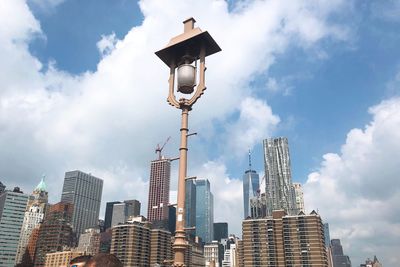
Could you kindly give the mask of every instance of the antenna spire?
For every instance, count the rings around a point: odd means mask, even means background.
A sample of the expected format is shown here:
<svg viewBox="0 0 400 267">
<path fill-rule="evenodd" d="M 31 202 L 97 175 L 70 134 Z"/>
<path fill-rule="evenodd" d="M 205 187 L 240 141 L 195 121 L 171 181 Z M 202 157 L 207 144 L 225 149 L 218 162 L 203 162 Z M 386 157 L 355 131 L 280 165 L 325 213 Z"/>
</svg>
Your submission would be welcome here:
<svg viewBox="0 0 400 267">
<path fill-rule="evenodd" d="M 251 170 L 251 152 L 250 148 L 248 152 L 249 164 L 249 170 Z"/>
</svg>

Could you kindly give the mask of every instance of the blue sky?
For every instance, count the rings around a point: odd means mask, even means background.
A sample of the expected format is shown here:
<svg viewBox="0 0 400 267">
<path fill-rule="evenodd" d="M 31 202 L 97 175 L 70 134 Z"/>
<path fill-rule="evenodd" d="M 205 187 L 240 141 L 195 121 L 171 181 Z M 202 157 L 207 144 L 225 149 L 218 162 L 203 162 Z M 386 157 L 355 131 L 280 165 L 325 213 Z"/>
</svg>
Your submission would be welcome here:
<svg viewBox="0 0 400 267">
<path fill-rule="evenodd" d="M 20 186 L 27 192 L 38 183 L 42 174 L 46 173 L 52 203 L 59 200 L 64 172 L 75 168 L 90 172 L 105 180 L 104 201 L 138 198 L 146 208 L 149 161 L 155 158 L 154 147 L 168 137 L 173 137 L 165 149 L 165 155 L 176 156 L 178 144 L 179 112 L 165 104 L 168 70 L 153 53 L 182 31 L 181 21 L 193 15 L 202 29 L 208 30 L 222 47 L 222 53 L 211 56 L 207 63 L 207 90 L 190 114 L 190 126 L 200 134 L 190 141 L 189 168 L 191 174 L 209 178 L 215 196 L 216 220 L 227 220 L 233 233 L 240 234 L 241 198 L 241 176 L 247 165 L 247 149 L 253 149 L 253 165 L 262 175 L 263 164 L 261 140 L 272 135 L 289 137 L 293 180 L 303 182 L 306 198 L 306 208 L 319 210 L 324 220 L 331 223 L 331 237 L 339 237 L 356 265 L 376 253 L 388 265 L 399 260 L 394 251 L 400 247 L 400 218 L 389 214 L 396 211 L 400 198 L 399 169 L 400 151 L 398 142 L 400 103 L 398 96 L 400 91 L 400 1 L 285 1 L 168 1 L 145 0 L 140 2 L 124 0 L 105 1 L 49 0 L 9 0 L 0 5 L 0 71 L 4 74 L 0 81 L 0 179 L 7 187 Z M 379 209 L 375 222 L 365 222 L 365 216 L 371 216 L 370 206 Z M 380 224 L 386 225 L 386 232 L 379 230 Z M 388 186 L 394 189 L 389 193 L 385 191 Z M 171 188 L 176 189 L 174 177 Z"/>
</svg>

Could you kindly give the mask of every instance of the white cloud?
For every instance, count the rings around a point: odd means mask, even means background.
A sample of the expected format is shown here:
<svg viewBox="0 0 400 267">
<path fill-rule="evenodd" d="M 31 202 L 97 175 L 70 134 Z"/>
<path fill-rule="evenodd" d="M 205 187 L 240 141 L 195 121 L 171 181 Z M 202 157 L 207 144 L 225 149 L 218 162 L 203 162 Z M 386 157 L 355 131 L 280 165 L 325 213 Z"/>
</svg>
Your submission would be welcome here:
<svg viewBox="0 0 400 267">
<path fill-rule="evenodd" d="M 346 252 L 353 258 L 353 263 L 357 264 L 372 254 L 376 254 L 382 260 L 384 265 L 393 266 L 400 260 L 397 253 L 400 249 L 400 209 L 398 203 L 400 203 L 400 142 L 400 98 L 392 98 L 372 107 L 369 111 L 373 117 L 370 123 L 366 125 L 364 129 L 352 129 L 347 136 L 346 143 L 342 146 L 340 154 L 325 154 L 319 170 L 310 174 L 307 182 L 304 187 L 306 204 L 311 209 L 319 209 L 322 216 L 331 225 L 331 238 L 340 238 L 346 247 Z"/>
<path fill-rule="evenodd" d="M 118 41 L 114 32 L 108 35 L 103 35 L 101 36 L 101 40 L 97 43 L 97 47 L 102 57 L 103 57 L 110 54 L 115 48 L 116 45 Z"/>
<path fill-rule="evenodd" d="M 233 151 L 234 155 L 239 156 L 244 154 L 244 152 L 252 148 L 264 138 L 270 136 L 275 127 L 280 121 L 279 117 L 273 114 L 271 108 L 264 102 L 260 100 L 249 97 L 247 97 L 240 103 L 239 112 L 240 112 L 239 117 L 234 124 L 227 127 L 228 145 Z"/>
<path fill-rule="evenodd" d="M 194 108 L 190 116 L 190 127 L 204 134 L 206 143 L 218 138 L 218 132 L 213 129 L 213 122 L 218 121 L 220 127 L 232 130 L 231 148 L 236 152 L 245 151 L 280 121 L 264 100 L 253 98 L 248 85 L 255 75 L 265 72 L 274 63 L 276 55 L 285 52 L 289 45 L 296 45 L 308 48 L 325 38 L 344 39 L 346 31 L 328 22 L 331 14 L 338 11 L 345 1 L 245 1 L 239 10 L 230 14 L 225 1 L 188 1 L 176 0 L 167 2 L 155 0 L 140 1 L 140 6 L 144 16 L 144 23 L 131 29 L 123 39 L 116 41 L 112 36 L 105 36 L 98 45 L 104 56 L 98 64 L 96 72 L 87 72 L 77 76 L 57 70 L 54 63 L 46 72 L 42 68 L 43 63 L 29 53 L 28 46 L 33 37 L 41 34 L 40 23 L 35 19 L 26 3 L 21 0 L 0 1 L 0 147 L 0 174 L 7 187 L 18 185 L 28 191 L 38 182 L 40 174 L 47 173 L 51 200 L 58 202 L 65 170 L 80 169 L 105 179 L 103 200 L 138 198 L 143 204 L 142 212 L 146 214 L 147 198 L 147 178 L 149 174 L 149 161 L 154 158 L 153 147 L 167 136 L 173 136 L 169 147 L 178 148 L 179 112 L 166 104 L 168 70 L 153 52 L 165 46 L 170 38 L 182 32 L 181 20 L 193 15 L 202 29 L 208 30 L 220 45 L 223 51 L 207 59 L 207 91 Z M 207 162 L 200 173 L 210 178 L 217 197 L 216 206 L 220 209 L 215 219 L 226 220 L 233 224 L 232 232 L 240 232 L 241 211 L 236 208 L 242 205 L 240 181 L 228 177 L 224 163 Z M 191 147 L 191 151 L 198 151 L 197 155 L 189 154 L 190 160 L 203 163 L 210 148 L 202 144 L 197 147 Z M 240 114 L 236 123 L 228 119 L 239 110 Z"/>
</svg>

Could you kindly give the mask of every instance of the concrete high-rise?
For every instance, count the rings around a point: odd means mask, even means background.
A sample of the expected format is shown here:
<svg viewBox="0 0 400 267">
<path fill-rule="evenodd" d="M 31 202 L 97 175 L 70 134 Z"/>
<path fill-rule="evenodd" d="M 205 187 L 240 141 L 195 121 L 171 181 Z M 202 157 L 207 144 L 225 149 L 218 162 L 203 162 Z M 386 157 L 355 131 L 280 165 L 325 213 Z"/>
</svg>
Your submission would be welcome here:
<svg viewBox="0 0 400 267">
<path fill-rule="evenodd" d="M 169 197 L 170 181 L 171 163 L 169 159 L 162 158 L 151 162 L 150 177 L 149 181 L 150 183 L 149 187 L 147 219 L 151 222 L 158 221 L 162 221 L 166 224 L 168 220 L 168 211 Z"/>
<path fill-rule="evenodd" d="M 75 171 L 66 172 L 65 175 L 61 199 L 61 202 L 73 204 L 73 210 L 72 221 L 73 229 L 79 239 L 80 234 L 84 232 L 86 229 L 96 227 L 98 223 L 103 184 L 103 180 L 77 170 Z"/>
<path fill-rule="evenodd" d="M 282 209 L 290 215 L 295 215 L 298 213 L 296 208 L 293 184 L 292 185 L 291 168 L 288 139 L 284 137 L 280 137 L 278 138 L 268 138 L 263 141 L 264 158 L 266 182 L 267 208 L 267 214 L 271 215 L 273 210 L 280 210 Z"/>
<path fill-rule="evenodd" d="M 149 223 L 139 221 L 135 221 L 131 223 L 122 224 L 112 227 L 112 233 L 111 248 L 110 253 L 115 255 L 122 262 L 124 266 L 131 266 L 133 267 L 150 266 L 151 227 Z"/>
<path fill-rule="evenodd" d="M 186 180 L 185 185 L 185 227 L 189 228 L 190 227 L 195 227 L 196 225 L 196 186 L 193 180 L 191 178 L 190 180 Z M 188 234 L 195 236 L 195 230 L 188 230 Z"/>
<path fill-rule="evenodd" d="M 251 162 L 251 155 L 249 150 L 249 169 L 245 171 L 244 175 L 243 176 L 243 196 L 244 214 L 244 218 L 251 216 L 250 199 L 258 196 L 259 192 L 259 185 L 259 176 L 256 171 L 252 169 Z"/>
<path fill-rule="evenodd" d="M 297 213 L 301 211 L 305 213 L 304 196 L 304 195 L 301 183 L 293 183 L 294 192 L 295 194 L 295 199 Z"/>
<path fill-rule="evenodd" d="M 27 204 L 29 196 L 21 191 L 17 187 L 12 191 L 5 191 L 0 194 L 0 266 L 5 267 L 11 267 L 15 266 L 15 261 L 17 253 L 17 249 L 19 242 L 20 233 L 22 226 L 26 209 Z"/>
<path fill-rule="evenodd" d="M 43 220 L 48 206 L 48 194 L 46 185 L 43 177 L 38 185 L 30 196 L 27 207 L 25 212 L 24 219 L 20 235 L 16 259 L 16 264 L 22 263 L 23 257 L 32 256 L 24 254 L 29 254 L 27 247 L 29 241 L 32 233 L 34 229 L 38 228 Z"/>
<path fill-rule="evenodd" d="M 303 213 L 295 216 L 288 215 L 282 210 L 273 211 L 273 216 L 261 219 L 248 219 L 243 221 L 243 241 L 240 245 L 243 253 L 243 266 L 263 267 L 282 266 L 290 267 L 301 266 L 319 266 L 328 267 L 328 261 L 324 241 L 323 225 L 320 216 L 314 211 L 307 215 Z"/>
<path fill-rule="evenodd" d="M 71 247 L 74 241 L 74 237 L 71 223 L 73 214 L 73 204 L 60 202 L 54 205 L 50 206 L 41 225 L 39 229 L 38 237 L 36 247 L 35 260 L 34 267 L 40 267 L 45 266 L 46 254 L 63 250 L 63 247 Z"/>
<path fill-rule="evenodd" d="M 224 239 L 228 238 L 228 223 L 226 222 L 219 222 L 213 224 L 213 240 L 215 240 L 219 242 L 222 240 L 220 239 Z"/>
<path fill-rule="evenodd" d="M 201 179 L 196 181 L 196 235 L 200 237 L 204 243 L 208 243 L 212 241 L 213 237 L 214 208 L 213 207 L 213 195 L 210 190 L 210 182 L 206 179 Z"/>
<path fill-rule="evenodd" d="M 171 232 L 161 229 L 151 229 L 150 254 L 150 266 L 162 266 L 164 267 L 171 266 L 170 261 L 173 257 L 172 256 L 172 251 Z"/>
</svg>

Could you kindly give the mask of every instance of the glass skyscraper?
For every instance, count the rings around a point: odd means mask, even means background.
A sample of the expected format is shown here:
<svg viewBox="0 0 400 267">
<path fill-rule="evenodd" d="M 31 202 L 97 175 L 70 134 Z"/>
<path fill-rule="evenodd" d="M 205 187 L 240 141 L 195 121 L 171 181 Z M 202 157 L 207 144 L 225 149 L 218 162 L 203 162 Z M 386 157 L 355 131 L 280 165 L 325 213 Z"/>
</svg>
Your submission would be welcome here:
<svg viewBox="0 0 400 267">
<path fill-rule="evenodd" d="M 185 185 L 185 227 L 195 227 L 196 225 L 196 186 L 193 180 L 186 180 Z M 188 234 L 195 235 L 195 230 L 188 230 Z"/>
<path fill-rule="evenodd" d="M 252 170 L 251 161 L 251 153 L 249 150 L 249 169 L 244 173 L 243 178 L 243 193 L 244 215 L 244 219 L 245 219 L 250 216 L 251 216 L 250 199 L 257 197 L 260 192 L 259 189 L 259 176 L 256 171 Z"/>
<path fill-rule="evenodd" d="M 5 267 L 11 267 L 15 266 L 15 261 L 17 253 L 17 249 L 18 245 L 25 212 L 29 196 L 20 191 L 17 186 L 13 191 L 6 191 L 0 194 L 0 266 Z"/>
<path fill-rule="evenodd" d="M 92 228 L 98 225 L 99 214 L 103 184 L 103 180 L 77 170 L 75 171 L 66 172 L 64 182 L 62 193 L 61 202 L 73 204 L 73 208 L 72 223 L 74 232 L 77 234 L 77 237 L 87 229 Z"/>
<path fill-rule="evenodd" d="M 297 210 L 295 200 L 295 195 L 292 182 L 290 157 L 289 152 L 288 139 L 284 137 L 279 137 L 277 138 L 268 138 L 263 141 L 264 158 L 266 182 L 267 208 L 267 214 L 271 215 L 273 210 L 285 210 L 286 213 L 290 215 L 297 215 Z"/>
<path fill-rule="evenodd" d="M 208 243 L 212 242 L 213 236 L 213 226 L 214 218 L 213 199 L 213 195 L 210 190 L 210 182 L 206 179 L 196 180 L 196 235 L 202 238 L 203 242 Z"/>
</svg>

